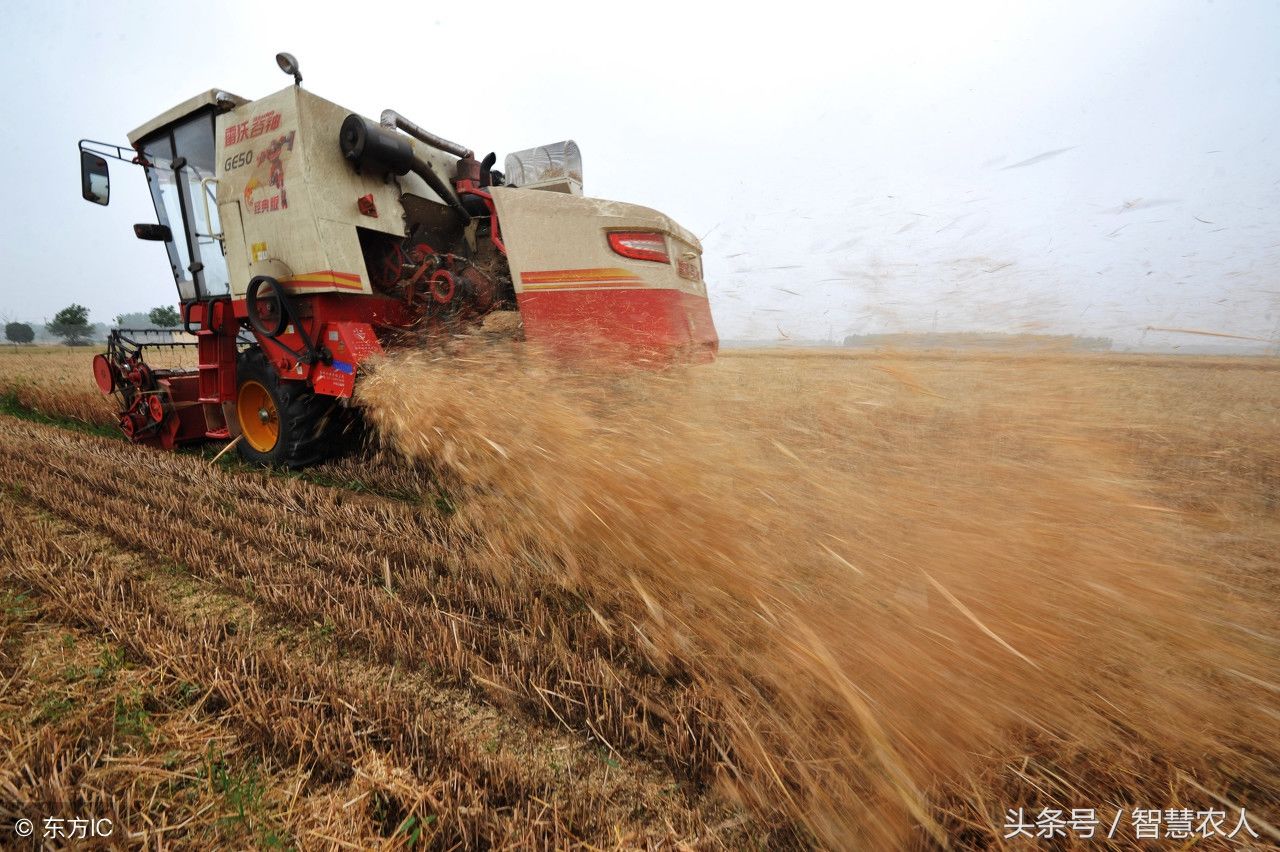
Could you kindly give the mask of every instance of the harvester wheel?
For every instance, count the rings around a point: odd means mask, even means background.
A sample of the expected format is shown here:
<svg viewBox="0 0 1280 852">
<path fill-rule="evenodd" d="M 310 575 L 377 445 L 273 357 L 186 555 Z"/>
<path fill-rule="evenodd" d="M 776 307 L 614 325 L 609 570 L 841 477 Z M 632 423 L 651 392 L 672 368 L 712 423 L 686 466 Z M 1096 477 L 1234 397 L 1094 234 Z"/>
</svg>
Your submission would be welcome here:
<svg viewBox="0 0 1280 852">
<path fill-rule="evenodd" d="M 298 468 L 319 462 L 339 450 L 337 427 L 340 412 L 334 398 L 314 393 L 304 382 L 282 381 L 259 348 L 254 347 L 240 354 L 237 366 L 238 387 L 236 411 L 237 423 L 243 436 L 236 448 L 244 460 L 265 465 Z"/>
</svg>

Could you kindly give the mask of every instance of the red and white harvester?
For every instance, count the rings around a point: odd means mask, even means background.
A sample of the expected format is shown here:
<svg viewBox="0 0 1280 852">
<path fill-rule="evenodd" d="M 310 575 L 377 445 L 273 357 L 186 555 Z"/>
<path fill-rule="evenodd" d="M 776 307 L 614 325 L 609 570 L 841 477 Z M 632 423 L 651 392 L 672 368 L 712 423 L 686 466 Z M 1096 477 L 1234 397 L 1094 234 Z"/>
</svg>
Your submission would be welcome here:
<svg viewBox="0 0 1280 852">
<path fill-rule="evenodd" d="M 214 89 L 186 101 L 129 133 L 130 148 L 81 140 L 82 195 L 98 205 L 109 203 L 108 157 L 138 164 L 145 172 L 160 223 L 134 226 L 137 237 L 164 243 L 178 290 L 183 333 L 164 333 L 116 329 L 92 365 L 98 385 L 121 402 L 120 427 L 135 442 L 166 449 L 198 441 L 239 439 L 237 449 L 247 460 L 295 468 L 334 454 L 362 363 L 396 345 L 489 325 L 502 311 L 527 342 L 571 357 L 622 359 L 645 367 L 712 360 L 719 348 L 702 275 L 700 242 L 672 219 L 646 207 L 582 196 L 581 155 L 572 140 L 510 154 L 499 172 L 492 152 L 478 161 L 469 149 L 425 130 L 391 109 L 376 123 L 302 89 L 296 59 L 280 53 L 276 60 L 295 84 L 254 102 Z M 155 346 L 194 346 L 198 368 L 152 369 L 143 357 Z"/>
</svg>

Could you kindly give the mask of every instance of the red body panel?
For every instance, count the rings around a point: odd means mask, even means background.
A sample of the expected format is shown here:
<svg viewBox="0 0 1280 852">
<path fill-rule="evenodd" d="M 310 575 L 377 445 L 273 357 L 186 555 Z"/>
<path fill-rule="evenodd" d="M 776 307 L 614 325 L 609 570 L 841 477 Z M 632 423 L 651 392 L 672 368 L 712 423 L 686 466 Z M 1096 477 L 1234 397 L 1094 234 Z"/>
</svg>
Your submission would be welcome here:
<svg viewBox="0 0 1280 852">
<path fill-rule="evenodd" d="M 201 303 L 192 303 L 186 310 L 185 319 L 189 325 L 199 324 L 200 330 L 196 332 L 199 376 L 198 399 L 204 414 L 204 436 L 213 439 L 224 439 L 231 436 L 223 418 L 221 403 L 235 398 L 236 388 L 235 372 L 237 353 L 236 341 L 240 323 L 233 313 L 229 299 L 219 299 Z M 194 428 L 184 422 L 184 429 Z"/>
<path fill-rule="evenodd" d="M 718 350 L 718 342 L 707 298 L 672 289 L 614 287 L 609 289 L 547 290 L 525 291 L 517 297 L 527 340 L 544 345 L 561 354 L 591 357 L 608 353 L 629 361 L 701 363 L 713 360 Z"/>
<path fill-rule="evenodd" d="M 256 334 L 263 352 L 276 368 L 282 379 L 310 382 L 318 393 L 349 398 L 353 393 L 355 368 L 366 359 L 383 352 L 375 328 L 406 328 L 412 324 L 413 318 L 402 301 L 381 296 L 330 294 L 295 295 L 294 300 L 301 315 L 301 323 L 315 346 L 325 348 L 333 358 L 332 364 L 319 363 L 305 364 L 284 348 L 300 353 L 305 349 L 302 335 L 291 325 L 273 341 Z M 243 298 L 232 302 L 236 317 L 247 317 L 247 303 Z M 234 399 L 234 383 L 230 399 Z"/>
<path fill-rule="evenodd" d="M 156 392 L 137 396 L 136 404 L 129 410 L 118 415 L 121 429 L 133 442 L 162 449 L 174 449 L 177 445 L 203 440 L 208 436 L 204 410 L 198 400 L 200 377 L 194 373 L 157 371 Z"/>
<path fill-rule="evenodd" d="M 370 324 L 361 322 L 330 322 L 321 327 L 321 343 L 333 357 L 332 364 L 314 364 L 312 380 L 316 392 L 332 396 L 350 398 L 353 393 L 356 367 L 367 358 L 382 353 L 383 349 Z"/>
<path fill-rule="evenodd" d="M 208 407 L 200 404 L 200 387 L 203 382 L 203 374 L 195 375 L 174 375 L 160 381 L 161 385 L 169 392 L 169 402 L 172 404 L 178 425 L 173 434 L 173 444 L 183 444 L 207 438 L 227 438 L 225 425 L 219 430 L 210 431 L 207 417 Z M 217 423 L 222 423 L 221 409 L 219 404 L 216 408 Z M 166 444 L 164 448 L 172 448 Z M 232 372 L 234 379 L 234 366 Z"/>
</svg>

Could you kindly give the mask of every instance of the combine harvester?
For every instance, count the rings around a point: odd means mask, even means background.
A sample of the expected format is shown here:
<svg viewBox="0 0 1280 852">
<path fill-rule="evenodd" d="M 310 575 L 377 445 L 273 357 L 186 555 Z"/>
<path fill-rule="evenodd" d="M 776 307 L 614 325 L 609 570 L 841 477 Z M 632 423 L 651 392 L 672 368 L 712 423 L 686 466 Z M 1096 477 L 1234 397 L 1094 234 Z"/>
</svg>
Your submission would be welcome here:
<svg viewBox="0 0 1280 852">
<path fill-rule="evenodd" d="M 718 345 L 702 276 L 700 243 L 692 234 L 656 210 L 582 196 L 581 158 L 576 143 L 568 141 L 510 154 L 501 173 L 492 152 L 479 161 L 468 148 L 430 133 L 391 109 L 374 122 L 303 90 L 297 60 L 282 52 L 276 60 L 295 85 L 254 102 L 213 89 L 171 109 L 128 134 L 131 148 L 81 140 L 82 195 L 98 205 L 110 202 L 107 156 L 143 167 L 160 223 L 134 225 L 136 237 L 165 243 L 176 284 L 187 343 L 117 328 L 92 366 L 99 388 L 120 400 L 119 425 L 133 442 L 166 449 L 203 440 L 235 440 L 246 460 L 294 468 L 312 464 L 337 452 L 361 364 L 391 348 L 476 329 L 504 311 L 526 340 L 568 357 L 614 358 L 649 367 L 714 360 Z M 144 359 L 148 348 L 176 345 L 196 347 L 197 369 L 152 369 Z"/>
</svg>

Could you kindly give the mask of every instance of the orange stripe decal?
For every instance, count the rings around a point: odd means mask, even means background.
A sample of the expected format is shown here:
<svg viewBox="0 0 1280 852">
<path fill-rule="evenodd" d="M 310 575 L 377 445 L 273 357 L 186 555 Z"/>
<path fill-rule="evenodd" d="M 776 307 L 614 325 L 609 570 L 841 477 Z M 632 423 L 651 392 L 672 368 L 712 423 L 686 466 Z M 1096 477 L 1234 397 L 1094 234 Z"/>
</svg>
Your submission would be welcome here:
<svg viewBox="0 0 1280 852">
<path fill-rule="evenodd" d="M 614 280 L 639 281 L 639 277 L 634 273 L 622 268 L 595 268 L 587 269 L 544 270 L 521 272 L 521 283 L 528 284 L 566 282 L 592 282 L 604 280 Z"/>
<path fill-rule="evenodd" d="M 647 289 L 637 284 L 638 279 L 620 281 L 589 281 L 534 284 L 524 284 L 522 288 L 525 291 L 533 291 L 577 288 L 581 289 L 596 288 L 612 288 Z"/>
<path fill-rule="evenodd" d="M 324 270 L 295 275 L 283 280 L 282 283 L 292 287 L 304 287 L 311 288 L 329 286 L 345 289 L 363 290 L 363 284 L 358 274 L 339 272 L 331 270 Z"/>
</svg>

